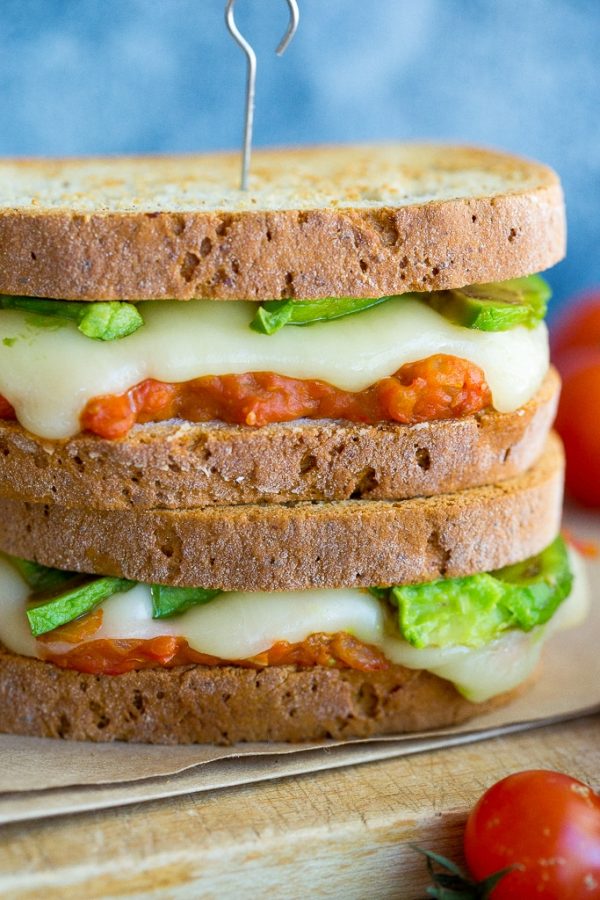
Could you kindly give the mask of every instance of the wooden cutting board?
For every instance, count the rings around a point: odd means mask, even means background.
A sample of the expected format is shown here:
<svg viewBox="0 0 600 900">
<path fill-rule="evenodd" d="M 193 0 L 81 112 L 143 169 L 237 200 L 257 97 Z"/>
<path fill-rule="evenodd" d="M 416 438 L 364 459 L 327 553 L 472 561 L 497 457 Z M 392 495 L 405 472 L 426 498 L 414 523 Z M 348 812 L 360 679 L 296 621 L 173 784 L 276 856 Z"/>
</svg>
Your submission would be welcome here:
<svg viewBox="0 0 600 900">
<path fill-rule="evenodd" d="M 342 769 L 92 813 L 4 826 L 0 834 L 0 897 L 22 900 L 93 900 L 97 898 L 243 898 L 249 896 L 279 898 L 414 899 L 423 897 L 427 881 L 424 862 L 408 845 L 415 842 L 461 861 L 462 828 L 468 811 L 485 788 L 509 772 L 533 767 L 559 769 L 600 788 L 600 715 L 475 744 Z"/>
</svg>

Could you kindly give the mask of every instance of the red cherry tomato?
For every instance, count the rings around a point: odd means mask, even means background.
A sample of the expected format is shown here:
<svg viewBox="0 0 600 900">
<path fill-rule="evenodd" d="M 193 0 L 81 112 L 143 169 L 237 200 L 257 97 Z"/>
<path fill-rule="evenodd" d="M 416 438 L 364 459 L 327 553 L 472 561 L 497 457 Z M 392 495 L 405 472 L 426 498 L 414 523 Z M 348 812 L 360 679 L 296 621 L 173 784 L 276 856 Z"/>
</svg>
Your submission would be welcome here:
<svg viewBox="0 0 600 900">
<path fill-rule="evenodd" d="M 600 346 L 596 348 L 577 348 L 564 352 L 557 362 L 563 381 L 562 390 L 555 427 L 563 439 L 567 458 L 566 477 L 566 488 L 570 495 L 584 505 L 600 507 Z"/>
<path fill-rule="evenodd" d="M 465 856 L 472 874 L 479 880 L 499 870 L 512 865 L 517 867 L 502 879 L 492 893 L 493 900 L 591 900 L 600 897 L 600 797 L 584 784 L 564 774 L 542 770 L 532 770 L 513 774 L 495 784 L 481 797 L 468 819 L 465 835 Z"/>
<path fill-rule="evenodd" d="M 594 346 L 600 349 L 600 293 L 596 292 L 583 295 L 579 298 L 574 300 L 560 316 L 552 328 L 551 343 L 553 356 L 558 360 L 565 351 L 579 347 L 589 347 Z"/>
</svg>

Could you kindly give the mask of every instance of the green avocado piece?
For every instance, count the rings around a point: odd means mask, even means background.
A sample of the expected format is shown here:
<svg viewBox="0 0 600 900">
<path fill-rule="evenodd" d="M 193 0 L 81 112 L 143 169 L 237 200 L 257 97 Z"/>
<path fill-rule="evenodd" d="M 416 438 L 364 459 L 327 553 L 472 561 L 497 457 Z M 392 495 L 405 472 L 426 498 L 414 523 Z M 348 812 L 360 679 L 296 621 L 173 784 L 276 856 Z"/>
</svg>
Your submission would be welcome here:
<svg viewBox="0 0 600 900">
<path fill-rule="evenodd" d="M 114 594 L 127 591 L 134 587 L 136 582 L 114 577 L 100 577 L 91 579 L 87 576 L 76 576 L 50 594 L 35 595 L 26 611 L 32 634 L 36 637 L 70 622 L 91 611 L 98 605 Z"/>
<path fill-rule="evenodd" d="M 153 584 L 151 588 L 153 611 L 152 617 L 156 619 L 167 618 L 184 612 L 194 606 L 206 604 L 223 592 L 217 589 L 211 589 L 175 587 Z"/>
<path fill-rule="evenodd" d="M 548 284 L 538 274 L 491 284 L 478 284 L 459 289 L 434 292 L 422 295 L 422 299 L 430 306 L 455 324 L 474 329 L 491 332 L 505 331 L 520 325 L 533 328 L 543 320 L 551 294 Z"/>
<path fill-rule="evenodd" d="M 81 332 L 88 337 L 96 340 L 109 341 L 120 339 L 134 332 L 143 325 L 143 319 L 135 305 L 131 303 L 115 301 L 87 303 L 79 322 L 78 327 Z"/>
<path fill-rule="evenodd" d="M 455 646 L 481 647 L 509 628 L 516 628 L 527 631 L 548 621 L 571 590 L 573 576 L 570 570 L 567 550 L 563 540 L 559 537 L 541 553 L 527 560 L 493 572 L 460 578 L 442 579 L 427 583 L 394 587 L 389 591 L 389 599 L 397 607 L 400 632 L 409 643 L 417 648 Z"/>
<path fill-rule="evenodd" d="M 571 592 L 573 581 L 566 543 L 560 536 L 540 554 L 527 560 L 503 568 L 493 573 L 495 577 L 511 590 L 509 604 L 518 627 L 526 631 L 549 620 L 558 606 Z"/>
<path fill-rule="evenodd" d="M 355 314 L 391 299 L 391 295 L 378 298 L 327 298 L 315 300 L 293 301 L 295 300 L 267 301 L 260 306 L 250 325 L 253 330 L 263 334 L 272 335 L 286 325 L 307 325 L 320 321 L 327 321 Z"/>
<path fill-rule="evenodd" d="M 39 327 L 53 323 L 58 325 L 67 320 L 75 321 L 79 330 L 87 337 L 98 340 L 109 341 L 123 338 L 134 332 L 144 324 L 141 314 L 133 303 L 117 301 L 100 301 L 86 302 L 27 297 L 0 295 L 0 309 L 13 309 L 22 310 L 29 313 L 33 323 Z"/>
</svg>

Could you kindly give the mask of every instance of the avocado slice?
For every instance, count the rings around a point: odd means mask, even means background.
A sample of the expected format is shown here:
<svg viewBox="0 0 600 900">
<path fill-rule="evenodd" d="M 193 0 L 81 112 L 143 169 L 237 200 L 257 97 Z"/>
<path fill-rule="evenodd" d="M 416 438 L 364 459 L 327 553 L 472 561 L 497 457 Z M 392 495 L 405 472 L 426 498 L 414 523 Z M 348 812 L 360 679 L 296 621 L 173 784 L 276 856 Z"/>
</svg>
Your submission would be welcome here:
<svg viewBox="0 0 600 900">
<path fill-rule="evenodd" d="M 509 330 L 519 325 L 533 329 L 543 320 L 551 294 L 550 287 L 540 275 L 534 275 L 496 283 L 471 285 L 460 289 L 433 292 L 422 295 L 423 301 L 455 324 L 473 329 L 491 332 Z"/>
<path fill-rule="evenodd" d="M 121 301 L 96 301 L 90 302 L 68 301 L 42 298 L 0 295 L 0 310 L 21 310 L 30 314 L 30 323 L 40 327 L 48 322 L 75 321 L 80 332 L 92 339 L 104 341 L 111 341 L 123 338 L 133 333 L 145 323 L 135 304 Z"/>
<path fill-rule="evenodd" d="M 358 298 L 338 297 L 299 301 L 290 300 L 272 301 L 267 301 L 260 306 L 250 324 L 250 328 L 256 332 L 268 335 L 272 335 L 286 325 L 308 325 L 321 321 L 328 321 L 352 315 L 392 299 L 392 297 L 385 296 L 378 298 Z"/>
<path fill-rule="evenodd" d="M 153 610 L 152 619 L 168 618 L 180 614 L 195 606 L 206 604 L 224 592 L 218 589 L 174 587 L 152 584 L 151 589 Z"/>
<path fill-rule="evenodd" d="M 541 553 L 527 560 L 500 569 L 493 574 L 510 592 L 508 603 L 520 629 L 528 631 L 537 625 L 546 623 L 552 616 L 558 606 L 571 592 L 573 577 L 570 567 L 567 548 L 563 538 L 559 537 Z"/>
<path fill-rule="evenodd" d="M 496 638 L 505 630 L 515 628 L 527 631 L 548 621 L 571 590 L 573 576 L 570 570 L 567 550 L 563 539 L 559 537 L 541 553 L 527 560 L 493 572 L 459 578 L 441 579 L 429 583 L 392 587 L 389 592 L 389 600 L 397 608 L 399 629 L 403 637 L 412 645 L 417 648 L 455 646 L 480 647 Z"/>
<path fill-rule="evenodd" d="M 37 637 L 88 613 L 101 603 L 116 593 L 128 591 L 135 586 L 135 582 L 115 577 L 103 577 L 75 576 L 63 586 L 58 587 L 54 590 L 40 595 L 34 595 L 26 613 L 32 634 Z"/>
</svg>

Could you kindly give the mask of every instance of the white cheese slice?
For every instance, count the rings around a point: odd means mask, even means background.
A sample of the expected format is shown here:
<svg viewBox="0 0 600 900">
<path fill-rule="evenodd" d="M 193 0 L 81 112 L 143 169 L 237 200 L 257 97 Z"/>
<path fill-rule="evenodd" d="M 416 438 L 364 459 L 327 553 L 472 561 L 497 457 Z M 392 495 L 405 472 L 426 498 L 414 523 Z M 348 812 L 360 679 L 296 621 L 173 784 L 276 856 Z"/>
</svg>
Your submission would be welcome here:
<svg viewBox="0 0 600 900">
<path fill-rule="evenodd" d="M 399 636 L 392 613 L 386 604 L 361 589 L 316 590 L 290 592 L 256 593 L 236 592 L 222 595 L 204 606 L 195 607 L 178 617 L 164 620 L 153 620 L 150 589 L 140 584 L 127 593 L 115 595 L 102 604 L 103 615 L 102 626 L 89 640 L 117 638 L 126 639 L 145 639 L 165 635 L 184 637 L 195 651 L 230 660 L 247 659 L 267 650 L 278 641 L 301 642 L 311 634 L 345 632 L 379 648 L 390 661 L 413 668 L 426 669 L 453 682 L 461 692 L 477 703 L 517 686 L 535 669 L 545 640 L 554 631 L 579 624 L 588 612 L 588 594 L 583 566 L 573 552 L 572 563 L 576 578 L 574 590 L 549 623 L 530 632 L 510 631 L 481 649 L 459 647 L 415 649 Z M 0 555 L 0 642 L 15 653 L 43 657 L 44 649 L 66 653 L 73 645 L 40 645 L 31 637 L 24 610 L 28 588 L 6 559 Z"/>
<path fill-rule="evenodd" d="M 167 382 L 180 382 L 207 375 L 239 374 L 265 370 L 300 379 L 321 379 L 347 391 L 359 391 L 398 370 L 403 364 L 441 353 L 468 359 L 482 368 L 492 393 L 495 408 L 503 412 L 513 411 L 530 399 L 541 385 L 549 364 L 547 329 L 543 323 L 531 330 L 521 326 L 505 332 L 482 332 L 454 325 L 416 299 L 398 298 L 353 316 L 305 327 L 287 327 L 272 336 L 261 335 L 248 328 L 257 304 L 241 302 L 192 301 L 188 303 L 171 301 L 145 302 L 141 307 L 146 324 L 130 337 L 111 342 L 94 341 L 82 335 L 72 321 L 45 327 L 33 324 L 31 316 L 18 310 L 0 311 L 0 393 L 14 406 L 19 422 L 34 434 L 53 439 L 67 438 L 80 430 L 79 418 L 88 400 L 102 394 L 119 394 L 148 377 Z"/>
</svg>

